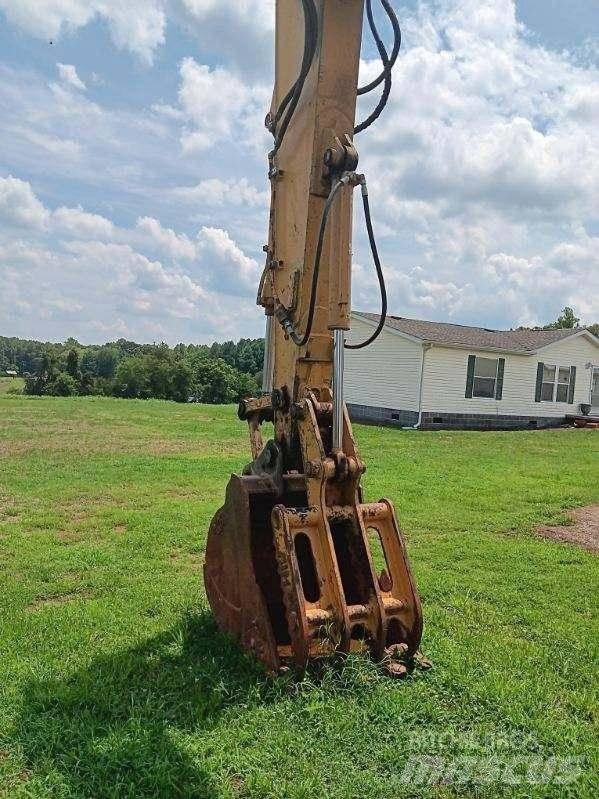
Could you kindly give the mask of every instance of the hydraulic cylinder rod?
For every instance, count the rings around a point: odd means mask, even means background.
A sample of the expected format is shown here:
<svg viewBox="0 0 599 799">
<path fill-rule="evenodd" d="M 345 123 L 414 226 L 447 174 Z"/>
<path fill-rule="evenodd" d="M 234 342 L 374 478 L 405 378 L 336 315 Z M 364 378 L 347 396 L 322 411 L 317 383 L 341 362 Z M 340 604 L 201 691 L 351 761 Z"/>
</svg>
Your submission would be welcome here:
<svg viewBox="0 0 599 799">
<path fill-rule="evenodd" d="M 343 389 L 344 373 L 345 337 L 343 330 L 337 329 L 334 332 L 334 357 L 333 380 L 333 422 L 332 445 L 333 451 L 338 451 L 342 450 L 343 421 L 344 409 L 344 393 Z"/>
</svg>

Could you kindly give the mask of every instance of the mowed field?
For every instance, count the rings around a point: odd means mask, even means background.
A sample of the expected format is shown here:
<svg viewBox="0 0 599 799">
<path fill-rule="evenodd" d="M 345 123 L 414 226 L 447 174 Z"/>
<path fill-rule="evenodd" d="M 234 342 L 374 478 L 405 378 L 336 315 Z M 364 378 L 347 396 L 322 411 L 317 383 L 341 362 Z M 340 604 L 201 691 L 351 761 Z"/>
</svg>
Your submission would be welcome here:
<svg viewBox="0 0 599 799">
<path fill-rule="evenodd" d="M 292 673 L 271 679 L 214 628 L 200 578 L 207 527 L 222 499 L 229 474 L 248 461 L 245 429 L 232 408 L 90 398 L 33 398 L 0 395 L 0 797 L 90 797 L 183 797 L 277 799 L 395 799 L 401 797 L 597 797 L 596 729 L 592 724 L 597 681 L 597 556 L 571 545 L 542 540 L 533 534 L 536 524 L 563 523 L 565 509 L 599 502 L 599 435 L 594 431 L 423 433 L 358 426 L 357 439 L 369 468 L 364 481 L 367 499 L 392 498 L 405 531 L 425 613 L 424 651 L 435 667 L 393 682 L 364 657 L 314 667 L 302 678 Z M 450 765 L 465 756 L 485 765 L 521 757 L 545 767 L 551 758 L 572 758 L 577 776 L 567 784 L 522 784 L 516 772 L 475 785 Z M 410 764 L 432 756 L 449 765 L 439 786 L 422 784 Z"/>
</svg>

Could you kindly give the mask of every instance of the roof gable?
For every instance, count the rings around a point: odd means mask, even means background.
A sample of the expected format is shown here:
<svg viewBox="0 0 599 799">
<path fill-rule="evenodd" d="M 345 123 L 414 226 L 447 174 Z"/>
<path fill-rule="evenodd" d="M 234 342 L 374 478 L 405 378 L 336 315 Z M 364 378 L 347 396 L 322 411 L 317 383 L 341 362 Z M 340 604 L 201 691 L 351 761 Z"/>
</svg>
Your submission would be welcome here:
<svg viewBox="0 0 599 799">
<path fill-rule="evenodd" d="M 449 347 L 497 350 L 503 350 L 515 353 L 530 354 L 559 341 L 575 336 L 587 335 L 599 347 L 599 340 L 584 328 L 544 330 L 514 330 L 502 331 L 449 323 L 435 322 L 392 316 L 387 316 L 386 326 L 391 329 L 413 339 Z M 378 314 L 355 312 L 357 316 L 376 324 L 380 318 Z"/>
</svg>

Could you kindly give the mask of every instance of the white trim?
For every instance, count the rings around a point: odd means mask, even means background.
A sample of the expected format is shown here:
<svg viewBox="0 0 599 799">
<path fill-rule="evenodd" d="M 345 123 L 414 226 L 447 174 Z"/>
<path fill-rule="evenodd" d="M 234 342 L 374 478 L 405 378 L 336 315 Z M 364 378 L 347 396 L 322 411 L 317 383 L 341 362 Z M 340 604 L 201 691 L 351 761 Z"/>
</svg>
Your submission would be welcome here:
<svg viewBox="0 0 599 799">
<path fill-rule="evenodd" d="M 589 403 L 592 409 L 599 406 L 594 406 L 592 400 L 593 394 L 593 386 L 594 376 L 596 372 L 599 376 L 599 365 L 592 364 L 590 368 L 590 373 L 589 396 Z"/>
<path fill-rule="evenodd" d="M 553 382 L 552 396 L 552 400 L 542 400 L 542 388 L 544 384 L 548 384 L 550 381 L 541 380 L 541 397 L 540 402 L 547 404 L 551 403 L 560 405 L 569 404 L 570 387 L 572 382 L 572 366 L 567 366 L 556 364 L 543 363 L 543 373 L 546 367 L 555 369 L 555 374 Z M 557 400 L 557 390 L 560 385 L 567 387 L 567 391 L 566 400 Z M 560 370 L 568 370 L 569 374 L 569 378 L 568 383 L 560 383 L 559 378 L 559 374 Z"/>
<path fill-rule="evenodd" d="M 419 382 L 418 418 L 417 422 L 414 428 L 419 429 L 422 421 L 422 409 L 423 387 L 424 376 L 425 358 L 427 352 L 434 347 L 432 343 L 425 343 L 422 348 L 421 368 Z"/>
<path fill-rule="evenodd" d="M 479 357 L 481 358 L 485 356 L 479 356 L 473 353 L 475 357 L 472 389 L 472 396 L 466 399 L 474 399 L 491 400 L 496 402 L 499 401 L 496 396 L 497 392 L 497 385 L 499 369 L 499 358 L 485 358 L 485 360 L 496 360 L 496 370 L 494 380 L 493 396 L 489 397 L 488 396 L 476 395 L 474 393 L 475 382 L 477 378 L 476 371 L 476 362 Z M 490 378 L 486 378 L 478 376 L 481 379 L 492 379 Z"/>
</svg>

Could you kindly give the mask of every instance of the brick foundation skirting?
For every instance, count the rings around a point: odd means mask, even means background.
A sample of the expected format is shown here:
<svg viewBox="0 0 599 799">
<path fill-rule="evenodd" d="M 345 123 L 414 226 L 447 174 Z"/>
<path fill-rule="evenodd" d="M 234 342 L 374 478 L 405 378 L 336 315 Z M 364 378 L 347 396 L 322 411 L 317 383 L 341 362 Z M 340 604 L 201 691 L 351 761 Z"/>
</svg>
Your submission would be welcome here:
<svg viewBox="0 0 599 799">
<path fill-rule="evenodd" d="M 423 412 L 420 428 L 424 430 L 447 429 L 476 429 L 481 430 L 538 429 L 561 426 L 566 422 L 565 417 L 554 417 L 483 414 L 466 414 L 435 412 Z M 418 415 L 417 411 L 411 411 L 348 403 L 348 410 L 353 421 L 386 426 L 414 426 L 418 421 Z"/>
<path fill-rule="evenodd" d="M 387 408 L 348 403 L 348 408 L 352 421 L 391 426 L 414 426 L 418 421 L 418 412 L 398 409 Z"/>
</svg>

